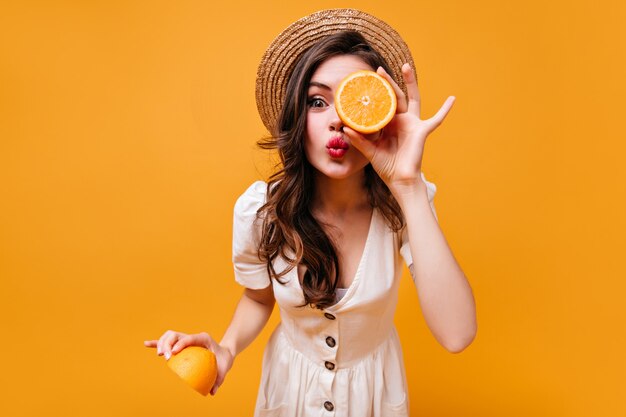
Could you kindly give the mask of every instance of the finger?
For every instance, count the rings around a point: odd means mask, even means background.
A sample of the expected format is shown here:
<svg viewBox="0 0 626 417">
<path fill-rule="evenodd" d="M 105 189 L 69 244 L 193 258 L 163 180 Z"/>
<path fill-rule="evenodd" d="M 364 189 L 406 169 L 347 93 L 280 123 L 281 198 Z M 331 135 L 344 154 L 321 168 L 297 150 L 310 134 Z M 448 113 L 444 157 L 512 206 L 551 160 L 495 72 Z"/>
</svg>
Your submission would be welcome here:
<svg viewBox="0 0 626 417">
<path fill-rule="evenodd" d="M 416 78 L 413 70 L 409 64 L 405 63 L 402 67 L 402 72 L 407 89 L 408 97 L 408 112 L 416 115 L 420 118 L 420 112 L 421 100 Z"/>
<path fill-rule="evenodd" d="M 211 389 L 211 395 L 215 395 L 223 383 L 225 378 L 225 374 L 223 372 L 225 371 L 220 371 L 212 388 Z"/>
<path fill-rule="evenodd" d="M 211 395 L 215 395 L 222 384 L 223 382 L 224 377 L 223 376 L 218 374 L 218 376 L 212 388 L 211 389 Z"/>
<path fill-rule="evenodd" d="M 171 351 L 172 347 L 177 341 L 181 335 L 175 332 L 168 332 L 163 338 L 161 345 L 161 349 L 162 353 L 166 360 L 169 360 L 171 356 Z"/>
<path fill-rule="evenodd" d="M 218 371 L 218 375 L 214 384 L 210 391 L 211 395 L 215 395 L 217 392 L 223 381 L 223 377 L 221 377 L 219 372 Z"/>
<path fill-rule="evenodd" d="M 393 88 L 397 98 L 397 104 L 396 113 L 402 113 L 406 112 L 408 108 L 407 99 L 403 91 L 388 73 L 384 69 L 383 67 L 378 67 L 377 72 L 380 75 L 384 78 L 390 83 Z"/>
<path fill-rule="evenodd" d="M 144 346 L 152 348 L 156 348 L 157 346 L 158 341 L 156 340 L 148 340 L 144 341 Z"/>
<path fill-rule="evenodd" d="M 166 340 L 173 332 L 170 330 L 168 330 L 160 337 L 157 343 L 157 352 L 158 356 L 163 354 L 163 350 L 164 344 Z"/>
<path fill-rule="evenodd" d="M 202 334 L 202 335 L 204 339 L 204 342 L 208 349 L 210 349 L 212 352 L 217 353 L 219 349 L 223 348 L 219 345 L 219 343 L 214 340 L 209 334 L 205 333 Z"/>
<path fill-rule="evenodd" d="M 161 336 L 157 342 L 157 355 L 162 355 L 162 351 L 163 337 L 166 335 L 164 334 L 165 335 Z"/>
<path fill-rule="evenodd" d="M 210 335 L 206 334 L 208 345 L 209 349 L 214 352 L 215 352 L 218 347 L 218 344 Z"/>
<path fill-rule="evenodd" d="M 218 374 L 215 382 L 210 392 L 212 396 L 216 394 L 218 389 L 222 385 L 227 369 L 223 369 L 223 361 L 219 359 L 221 358 L 220 352 L 223 355 L 224 350 L 209 334 L 205 333 L 201 335 L 206 339 L 206 342 L 209 349 L 217 356 L 218 362 Z"/>
<path fill-rule="evenodd" d="M 436 114 L 427 121 L 436 127 L 442 123 L 445 118 L 452 107 L 456 99 L 455 96 L 449 96 Z"/>
<path fill-rule="evenodd" d="M 367 159 L 371 161 L 376 151 L 376 146 L 373 142 L 369 140 L 362 134 L 346 126 L 344 126 L 343 130 L 349 140 L 351 145 L 361 152 Z"/>
<path fill-rule="evenodd" d="M 190 335 L 185 335 L 187 336 L 180 337 L 173 345 L 171 349 L 171 354 L 176 354 L 183 350 L 185 348 L 191 345 L 193 341 L 193 337 Z"/>
<path fill-rule="evenodd" d="M 206 333 L 200 333 L 198 334 L 190 334 L 192 335 L 181 334 L 177 341 L 173 344 L 171 352 L 175 355 L 187 347 L 192 346 L 200 346 L 208 349 L 208 344 L 205 338 L 209 335 Z"/>
</svg>

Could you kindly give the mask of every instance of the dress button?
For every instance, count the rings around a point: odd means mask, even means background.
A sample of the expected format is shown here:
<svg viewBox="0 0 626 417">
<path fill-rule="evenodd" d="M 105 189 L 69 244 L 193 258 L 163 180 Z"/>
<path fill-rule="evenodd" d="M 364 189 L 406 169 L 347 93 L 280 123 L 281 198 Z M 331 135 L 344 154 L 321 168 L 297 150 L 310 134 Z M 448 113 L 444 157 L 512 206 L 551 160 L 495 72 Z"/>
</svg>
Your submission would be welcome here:
<svg viewBox="0 0 626 417">
<path fill-rule="evenodd" d="M 327 319 L 331 320 L 335 320 L 335 316 L 329 313 L 324 313 L 324 315 Z"/>
<path fill-rule="evenodd" d="M 336 346 L 336 342 L 334 338 L 330 336 L 329 335 L 326 339 L 326 342 L 329 347 L 331 347 L 331 348 Z"/>
<path fill-rule="evenodd" d="M 328 370 L 332 370 L 331 371 L 335 369 L 335 364 L 331 362 L 327 361 L 325 362 L 325 366 Z"/>
<path fill-rule="evenodd" d="M 326 401 L 324 404 L 324 408 L 328 411 L 332 411 L 334 410 L 334 406 L 330 401 Z"/>
</svg>

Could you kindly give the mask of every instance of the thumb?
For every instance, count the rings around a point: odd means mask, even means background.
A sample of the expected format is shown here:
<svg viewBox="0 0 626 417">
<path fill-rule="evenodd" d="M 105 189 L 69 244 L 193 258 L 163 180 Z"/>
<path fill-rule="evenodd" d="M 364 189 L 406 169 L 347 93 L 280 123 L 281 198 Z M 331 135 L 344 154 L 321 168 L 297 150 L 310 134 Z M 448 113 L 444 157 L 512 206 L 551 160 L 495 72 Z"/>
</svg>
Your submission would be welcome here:
<svg viewBox="0 0 626 417">
<path fill-rule="evenodd" d="M 350 140 L 350 144 L 354 146 L 358 150 L 369 160 L 371 161 L 376 151 L 376 145 L 372 141 L 367 139 L 364 135 L 344 125 L 343 129 L 344 133 L 348 138 Z"/>
<path fill-rule="evenodd" d="M 219 345 L 209 334 L 208 336 L 208 348 L 216 354 L 220 346 Z"/>
</svg>

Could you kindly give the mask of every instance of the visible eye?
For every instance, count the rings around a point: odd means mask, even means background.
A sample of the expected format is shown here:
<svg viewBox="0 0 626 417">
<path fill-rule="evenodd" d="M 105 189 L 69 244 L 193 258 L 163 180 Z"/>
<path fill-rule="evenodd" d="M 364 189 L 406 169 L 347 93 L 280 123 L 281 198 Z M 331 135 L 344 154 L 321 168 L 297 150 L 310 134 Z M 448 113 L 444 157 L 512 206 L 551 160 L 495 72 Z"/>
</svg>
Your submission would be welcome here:
<svg viewBox="0 0 626 417">
<path fill-rule="evenodd" d="M 324 100 L 318 97 L 313 97 L 308 100 L 308 106 L 314 108 L 319 108 L 327 106 Z"/>
</svg>

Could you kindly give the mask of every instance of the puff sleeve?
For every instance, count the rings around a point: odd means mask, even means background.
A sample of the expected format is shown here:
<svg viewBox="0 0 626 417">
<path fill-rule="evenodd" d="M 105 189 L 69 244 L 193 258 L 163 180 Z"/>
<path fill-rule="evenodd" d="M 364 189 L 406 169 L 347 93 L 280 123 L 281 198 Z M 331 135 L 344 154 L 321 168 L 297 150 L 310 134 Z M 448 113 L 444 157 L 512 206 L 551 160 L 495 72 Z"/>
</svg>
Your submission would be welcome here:
<svg viewBox="0 0 626 417">
<path fill-rule="evenodd" d="M 411 266 L 413 262 L 409 244 L 408 236 L 408 232 L 406 226 L 402 229 L 400 252 L 405 261 L 407 266 Z M 434 205 L 434 198 L 437 188 L 435 184 L 427 181 L 422 171 L 421 177 L 425 184 L 427 188 L 427 194 L 431 209 L 437 221 L 438 219 Z"/>
<path fill-rule="evenodd" d="M 235 280 L 243 286 L 252 289 L 262 289 L 268 287 L 271 283 L 265 263 L 258 258 L 258 248 L 261 236 L 261 221 L 256 219 L 257 211 L 265 202 L 267 184 L 262 181 L 257 181 L 250 186 L 237 200 L 234 207 L 233 225 L 232 258 L 234 268 Z"/>
</svg>

